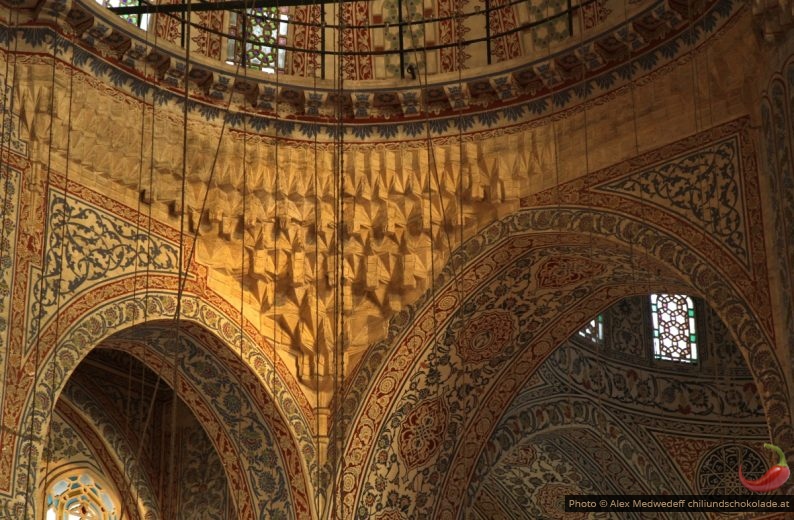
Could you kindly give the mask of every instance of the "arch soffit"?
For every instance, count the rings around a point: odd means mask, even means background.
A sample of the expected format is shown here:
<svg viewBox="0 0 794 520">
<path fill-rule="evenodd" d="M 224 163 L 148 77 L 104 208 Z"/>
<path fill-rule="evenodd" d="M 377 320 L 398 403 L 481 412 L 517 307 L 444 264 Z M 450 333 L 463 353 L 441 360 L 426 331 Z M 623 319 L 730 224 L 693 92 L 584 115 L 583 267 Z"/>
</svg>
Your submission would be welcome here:
<svg viewBox="0 0 794 520">
<path fill-rule="evenodd" d="M 789 144 L 789 137 L 794 108 L 791 99 L 794 88 L 794 58 L 789 57 L 778 73 L 773 74 L 768 83 L 766 90 L 762 93 L 760 103 L 762 146 L 763 159 L 759 162 L 766 163 L 767 178 L 771 195 L 768 199 L 770 204 L 768 209 L 773 228 L 773 242 L 775 251 L 780 257 L 776 260 L 780 286 L 777 293 L 777 299 L 785 317 L 794 314 L 794 300 L 791 295 L 794 272 L 791 268 L 794 251 L 791 246 L 794 229 L 789 225 L 783 201 L 790 200 L 794 190 L 786 180 L 785 172 L 789 172 L 791 178 L 790 164 L 792 151 Z M 790 357 L 794 360 L 794 319 L 780 324 L 780 329 L 783 336 L 788 336 Z"/>
<path fill-rule="evenodd" d="M 558 435 L 571 430 L 588 430 L 604 441 L 614 453 L 621 454 L 626 466 L 632 468 L 636 478 L 640 480 L 646 494 L 674 494 L 675 487 L 684 484 L 682 477 L 659 457 L 653 443 L 643 443 L 627 434 L 627 426 L 606 407 L 594 406 L 590 398 L 576 397 L 552 402 L 544 402 L 531 410 L 527 410 L 511 418 L 511 426 L 518 429 L 510 432 L 510 439 L 502 438 L 509 442 L 497 463 L 504 461 L 513 452 L 528 442 L 533 442 L 545 436 Z M 657 483 L 659 488 L 653 489 L 647 488 L 647 482 Z M 473 502 L 477 498 L 473 492 L 467 498 Z M 673 473 L 664 473 L 671 468 Z M 488 474 L 482 474 L 483 480 Z"/>
<path fill-rule="evenodd" d="M 216 405 L 220 399 L 209 399 L 200 386 L 201 382 L 196 380 L 193 374 L 188 375 L 185 364 L 180 363 L 179 396 L 204 430 L 216 450 L 224 468 L 230 489 L 236 490 L 231 497 L 235 504 L 239 518 L 251 519 L 258 517 L 269 504 L 260 505 L 257 497 L 268 497 L 258 487 L 259 483 L 249 477 L 251 473 L 242 464 L 244 454 L 239 439 L 234 437 L 241 432 L 224 420 L 224 415 L 229 415 L 228 409 L 219 412 Z M 140 361 L 159 376 L 173 389 L 174 385 L 173 355 L 166 352 L 170 346 L 173 351 L 173 342 L 149 342 L 111 338 L 105 341 L 100 348 L 120 351 L 132 356 Z M 286 479 L 285 463 L 280 453 L 273 457 L 271 466 L 268 471 L 275 474 L 274 481 L 283 486 Z M 257 436 L 254 440 L 264 438 L 269 441 L 273 436 L 261 427 L 263 423 L 251 421 L 247 424 Z M 241 402 L 239 407 L 251 413 L 250 404 Z M 231 391 L 232 400 L 241 396 Z M 217 366 L 207 365 L 215 370 Z M 191 346 L 195 349 L 195 344 L 191 341 Z"/>
<path fill-rule="evenodd" d="M 639 284 L 623 284 L 622 289 L 613 287 L 600 291 L 601 296 L 588 298 L 577 307 L 578 312 L 567 312 L 566 319 L 555 321 L 555 329 L 536 341 L 530 357 L 544 355 L 572 333 L 591 316 L 623 296 L 657 290 L 688 290 L 706 299 L 729 325 L 761 390 L 773 438 L 791 435 L 786 386 L 775 351 L 771 346 L 770 332 L 756 316 L 753 307 L 735 286 L 742 281 L 728 278 L 696 249 L 681 241 L 678 236 L 635 218 L 609 210 L 584 209 L 559 205 L 555 208 L 524 210 L 490 226 L 454 253 L 441 278 L 443 286 L 436 300 L 436 320 L 444 297 L 453 290 L 453 279 L 465 294 L 482 291 L 486 281 L 477 272 L 482 266 L 483 258 L 498 259 L 522 240 L 521 232 L 537 237 L 556 229 L 586 236 L 591 245 L 594 238 L 611 240 L 616 249 L 631 252 L 642 244 L 643 255 L 635 254 L 633 260 L 650 263 L 647 278 Z M 454 517 L 461 502 L 462 492 L 482 444 L 499 417 L 489 410 L 503 410 L 514 394 L 537 363 L 516 362 L 512 364 L 500 378 L 500 389 L 492 391 L 479 408 L 481 414 L 468 425 L 476 425 L 476 431 L 467 431 L 465 445 L 457 447 L 456 453 L 465 460 L 453 462 L 449 473 L 456 482 L 446 482 L 439 513 L 440 517 Z M 397 384 L 408 380 L 417 360 L 427 353 L 431 338 L 418 339 L 415 332 L 426 324 L 428 296 L 395 319 L 390 330 L 390 342 L 384 342 L 373 350 L 372 355 L 378 362 L 370 389 L 394 389 Z M 371 414 L 371 399 L 362 403 L 353 433 Z M 398 358 L 402 367 L 399 378 L 383 369 Z M 363 393 L 355 386 L 363 381 L 358 373 L 349 392 L 350 396 Z M 660 283 L 658 275 L 663 272 L 674 277 L 666 283 Z M 345 477 L 364 477 L 349 466 Z M 378 432 L 379 428 L 370 420 L 369 431 Z M 391 414 L 383 413 L 383 426 Z M 451 316 L 453 312 L 444 312 L 441 319 Z M 366 374 L 369 367 L 365 366 L 359 372 Z M 463 463 L 464 468 L 457 468 L 456 463 Z M 464 302 L 455 302 L 450 308 Z M 453 268 L 459 271 L 456 277 Z"/>
<path fill-rule="evenodd" d="M 113 421 L 105 415 L 101 409 L 82 399 L 77 395 L 75 400 L 65 395 L 56 403 L 56 409 L 90 444 L 91 451 L 97 454 L 102 466 L 120 494 L 125 509 L 136 518 L 150 518 L 154 520 L 161 518 L 160 509 L 149 480 L 132 457 L 132 450 L 126 438 L 120 434 Z"/>
<path fill-rule="evenodd" d="M 51 396 L 58 396 L 72 372 L 91 349 L 120 332 L 140 324 L 153 322 L 172 323 L 176 305 L 176 278 L 172 276 L 149 276 L 148 285 L 159 290 L 134 287 L 142 281 L 127 276 L 83 293 L 61 311 L 42 331 L 42 345 L 53 346 L 57 328 L 64 331 L 58 335 L 57 350 L 50 347 L 42 353 L 37 388 L 37 405 L 33 405 L 32 392 L 28 391 L 20 423 L 30 425 L 32 420 L 41 425 L 39 432 L 45 431 L 49 420 L 47 413 Z M 286 432 L 291 445 L 279 447 L 294 460 L 290 469 L 303 475 L 294 481 L 299 497 L 306 495 L 307 477 L 316 463 L 316 450 L 300 450 L 298 446 L 313 446 L 312 422 L 306 419 L 305 408 L 293 396 L 290 382 L 280 377 L 289 371 L 279 359 L 274 379 L 273 365 L 264 345 L 268 343 L 261 337 L 252 338 L 247 326 L 242 340 L 245 368 L 237 364 L 235 373 L 246 373 L 259 380 L 256 384 L 249 384 L 247 391 L 258 390 L 260 399 L 275 404 L 275 413 L 268 417 L 268 426 L 276 425 L 279 432 Z M 206 347 L 224 363 L 239 359 L 240 329 L 214 302 L 187 290 L 193 288 L 189 280 L 182 301 L 182 323 L 195 333 L 200 341 L 212 340 Z M 18 482 L 26 478 L 27 466 L 17 454 L 15 477 Z M 310 516 L 311 501 L 305 499 L 305 515 Z M 40 433 L 30 441 L 39 446 L 43 441 Z M 277 392 L 275 398 L 270 393 L 272 389 Z M 23 450 L 19 446 L 16 453 L 21 454 Z M 55 356 L 59 361 L 52 367 Z"/>
<path fill-rule="evenodd" d="M 653 491 L 674 494 L 676 489 L 691 493 L 690 480 L 684 477 L 678 465 L 670 463 L 669 456 L 661 457 L 658 448 L 660 440 L 654 434 L 666 431 L 697 436 L 718 434 L 725 438 L 737 438 L 749 435 L 760 438 L 766 437 L 766 427 L 760 402 L 749 400 L 727 419 L 729 426 L 715 420 L 728 404 L 723 402 L 715 387 L 710 392 L 712 396 L 691 411 L 695 414 L 684 424 L 678 421 L 661 427 L 655 413 L 635 408 L 623 401 L 601 400 L 605 388 L 598 382 L 593 388 L 572 375 L 571 355 L 583 363 L 579 367 L 586 372 L 591 365 L 585 359 L 595 353 L 568 340 L 557 348 L 535 374 L 541 380 L 520 389 L 520 402 L 514 401 L 490 436 L 480 455 L 470 483 L 467 498 L 471 507 L 491 472 L 506 461 L 516 460 L 514 453 L 534 438 L 574 425 L 591 427 L 597 424 L 593 419 L 588 422 L 586 411 L 598 408 L 611 426 L 602 430 L 605 437 L 615 438 L 614 431 L 630 438 L 633 448 L 615 452 L 627 454 L 645 452 L 646 458 L 640 461 L 628 461 L 631 467 L 641 468 L 649 462 L 656 466 L 656 475 L 642 474 L 651 482 L 667 482 L 667 488 Z M 691 382 L 691 375 L 670 375 L 663 372 L 648 371 L 639 366 L 631 368 L 640 380 L 661 378 L 648 385 L 658 391 L 688 392 L 687 388 L 701 388 L 699 383 Z M 578 395 L 553 401 L 550 391 L 564 381 L 570 385 L 567 391 Z M 625 367 L 621 362 L 600 360 L 618 370 Z M 738 385 L 745 393 L 756 394 L 742 382 Z M 674 377 L 678 384 L 667 385 L 663 380 Z M 712 417 L 704 423 L 693 421 L 696 417 Z M 612 376 L 598 377 L 601 382 L 613 381 Z M 681 402 L 677 397 L 670 404 Z M 666 410 L 656 410 L 664 415 Z M 705 386 L 707 393 L 711 384 Z"/>
<path fill-rule="evenodd" d="M 646 238 L 650 240 L 648 250 L 641 253 L 649 256 L 648 260 L 673 271 L 682 287 L 677 290 L 702 296 L 719 314 L 736 340 L 758 386 L 772 438 L 790 446 L 784 439 L 792 437 L 788 398 L 787 384 L 771 339 L 771 331 L 764 328 L 764 321 L 758 318 L 751 304 L 732 286 L 735 281 L 727 278 L 713 265 L 694 251 L 687 252 L 688 245 L 680 248 L 674 258 L 659 253 L 670 247 L 672 238 L 653 226 L 635 221 L 642 229 L 638 242 L 642 244 Z M 445 483 L 439 517 L 446 518 L 459 506 L 454 502 L 459 498 L 474 467 L 473 462 L 482 449 L 480 442 L 488 438 L 480 433 L 496 426 L 500 417 L 490 410 L 506 410 L 528 377 L 540 363 L 525 366 L 522 362 L 533 356 L 524 356 L 523 360 L 509 366 L 500 379 L 499 384 L 484 401 L 462 437 L 466 440 L 456 451 L 457 461 L 452 463 L 451 476 Z M 576 332 L 585 321 L 608 306 L 583 302 L 579 309 L 589 308 L 584 317 L 559 316 L 555 322 L 556 330 L 548 331 L 537 343 L 547 354 L 568 337 Z M 632 288 L 624 287 L 625 295 L 670 291 L 670 285 L 654 280 Z M 455 479 L 456 475 L 464 474 L 457 464 L 463 464 L 467 475 L 466 479 Z M 621 247 L 630 247 L 626 240 Z M 653 267 L 647 274 L 654 273 Z"/>
<path fill-rule="evenodd" d="M 296 441 L 289 430 L 289 417 L 282 417 L 265 383 L 278 386 L 278 381 L 262 381 L 245 362 L 241 361 L 240 353 L 231 351 L 215 334 L 195 322 L 184 322 L 181 337 L 189 342 L 187 353 L 190 359 L 180 356 L 180 393 L 184 391 L 191 397 L 190 406 L 219 452 L 231 442 L 241 460 L 254 460 L 258 450 L 250 448 L 257 442 L 249 430 L 243 434 L 225 425 L 238 419 L 243 407 L 252 415 L 248 420 L 249 426 L 264 425 L 266 434 L 275 439 L 287 482 L 301 512 L 313 505 L 308 493 L 316 484 L 309 480 L 316 472 L 316 445 Z M 158 320 L 117 332 L 101 344 L 101 347 L 122 351 L 131 354 L 157 373 L 173 388 L 173 348 L 176 338 L 172 321 Z M 230 380 L 240 389 L 240 397 L 246 404 L 237 410 L 227 405 L 224 392 L 228 392 Z M 214 435 L 225 429 L 227 437 L 226 443 L 216 442 Z M 256 472 L 264 473 L 271 468 L 261 467 Z M 247 356 L 244 345 L 243 359 Z"/>
</svg>

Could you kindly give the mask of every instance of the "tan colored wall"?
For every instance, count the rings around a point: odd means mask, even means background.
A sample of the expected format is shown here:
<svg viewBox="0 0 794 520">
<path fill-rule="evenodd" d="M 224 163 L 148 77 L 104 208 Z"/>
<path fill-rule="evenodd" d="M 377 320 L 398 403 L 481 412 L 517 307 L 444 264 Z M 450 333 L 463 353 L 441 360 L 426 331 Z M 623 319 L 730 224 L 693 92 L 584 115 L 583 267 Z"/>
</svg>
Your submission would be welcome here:
<svg viewBox="0 0 794 520">
<path fill-rule="evenodd" d="M 460 144 L 456 138 L 434 143 L 435 170 L 430 166 L 425 141 L 352 146 L 344 158 L 346 191 L 345 217 L 354 232 L 345 244 L 346 278 L 355 280 L 343 306 L 350 312 L 350 368 L 368 345 L 384 336 L 386 319 L 429 287 L 431 255 L 437 271 L 459 242 L 461 217 L 465 222 L 464 239 L 517 207 L 519 199 L 748 113 L 751 99 L 747 84 L 759 53 L 750 29 L 751 17 L 746 13 L 690 60 L 686 55 L 671 66 L 614 92 L 552 119 L 528 121 L 515 127 L 465 136 L 462 207 L 456 193 L 460 179 Z M 194 112 L 188 126 L 186 228 L 192 235 L 205 195 L 206 180 L 213 176 L 213 189 L 208 200 L 196 250 L 196 260 L 211 267 L 209 285 L 233 302 L 239 302 L 239 277 L 241 266 L 247 271 L 245 313 L 270 338 L 275 334 L 287 357 L 307 356 L 301 378 L 309 380 L 318 328 L 333 336 L 328 325 L 308 323 L 305 315 L 315 310 L 314 280 L 321 280 L 320 300 L 329 314 L 334 288 L 327 284 L 329 263 L 335 242 L 332 199 L 334 162 L 331 146 L 317 146 L 318 182 L 324 198 L 320 213 L 322 232 L 318 242 L 319 260 L 316 266 L 313 234 L 315 147 L 311 142 L 274 145 L 271 138 L 251 135 L 199 119 Z M 19 66 L 20 107 L 23 112 L 22 136 L 32 139 L 33 162 L 51 163 L 58 172 L 66 172 L 67 142 L 70 180 L 95 189 L 178 230 L 177 207 L 180 203 L 183 129 L 181 107 L 156 105 L 154 128 L 153 195 L 149 195 L 152 108 L 86 76 L 58 65 L 52 157 L 45 142 L 49 131 L 48 82 L 52 71 L 48 59 Z M 250 191 L 246 198 L 246 260 L 241 259 L 243 148 L 249 159 L 245 167 Z M 273 242 L 275 206 L 289 223 L 278 230 L 278 261 Z M 329 374 L 329 352 L 320 352 L 321 373 Z M 271 275 L 277 260 L 281 282 L 274 292 Z M 222 130 L 223 136 L 214 173 L 209 173 Z M 273 201 L 277 176 L 285 199 Z M 428 189 L 433 195 L 433 219 L 428 221 Z M 139 203 L 138 191 L 145 191 L 143 198 L 158 201 L 152 206 Z M 301 242 L 304 248 L 304 264 L 293 253 Z M 407 252 L 413 257 L 413 269 L 402 264 Z M 258 253 L 264 264 L 252 261 Z"/>
</svg>

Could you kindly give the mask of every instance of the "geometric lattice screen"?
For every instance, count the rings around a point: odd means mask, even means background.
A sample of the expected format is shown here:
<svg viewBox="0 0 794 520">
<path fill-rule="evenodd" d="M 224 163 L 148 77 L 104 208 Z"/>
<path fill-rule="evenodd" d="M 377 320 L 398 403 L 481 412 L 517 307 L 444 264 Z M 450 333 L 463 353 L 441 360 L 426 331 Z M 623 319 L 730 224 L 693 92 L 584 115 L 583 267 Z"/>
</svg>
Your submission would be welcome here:
<svg viewBox="0 0 794 520">
<path fill-rule="evenodd" d="M 82 472 L 57 480 L 48 491 L 46 520 L 118 520 L 117 508 L 113 500 L 100 484 L 87 473 Z"/>
<path fill-rule="evenodd" d="M 604 316 L 599 314 L 597 317 L 586 324 L 578 333 L 579 336 L 589 340 L 595 344 L 599 344 L 603 343 L 604 337 Z"/>
<path fill-rule="evenodd" d="M 229 33 L 245 41 L 245 50 L 244 54 L 240 40 L 229 39 L 227 63 L 238 63 L 244 55 L 245 59 L 244 63 L 246 67 L 274 73 L 276 69 L 283 70 L 285 66 L 285 49 L 277 49 L 276 45 L 286 46 L 287 26 L 288 15 L 286 7 L 258 7 L 246 9 L 245 14 L 230 12 Z"/>
<path fill-rule="evenodd" d="M 693 363 L 697 361 L 697 336 L 695 322 L 695 312 L 693 300 L 689 296 L 674 294 L 651 294 L 650 298 L 653 333 L 654 355 L 655 359 Z"/>
</svg>

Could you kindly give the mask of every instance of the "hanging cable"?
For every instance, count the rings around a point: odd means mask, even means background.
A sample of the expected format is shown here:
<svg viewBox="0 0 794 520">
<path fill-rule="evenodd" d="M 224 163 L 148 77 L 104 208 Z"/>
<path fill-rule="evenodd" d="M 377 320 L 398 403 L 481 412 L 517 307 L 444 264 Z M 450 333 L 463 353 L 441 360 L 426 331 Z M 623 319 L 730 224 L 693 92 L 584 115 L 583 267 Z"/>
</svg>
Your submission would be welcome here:
<svg viewBox="0 0 794 520">
<path fill-rule="evenodd" d="M 0 130 L 0 177 L 3 181 L 4 194 L 0 211 L 0 284 L 5 278 L 5 269 L 13 271 L 9 279 L 13 280 L 14 263 L 11 256 L 15 247 L 10 238 L 6 241 L 7 225 L 12 221 L 8 218 L 11 211 L 11 183 L 12 169 L 10 164 L 11 148 L 13 137 L 14 96 L 19 91 L 16 87 L 17 68 L 19 15 L 21 7 L 15 5 L 10 8 L 8 19 L 8 46 L 4 49 L 5 59 L 5 68 L 3 80 L 2 105 L 3 112 Z M 8 340 L 3 343 L 0 337 L 0 346 L 4 350 L 0 362 L 8 363 L 11 358 L 11 346 Z M 12 284 L 8 283 L 8 292 L 7 303 L 12 301 Z M 21 431 L 12 430 L 7 432 L 17 436 L 21 435 Z M 16 192 L 18 193 L 22 186 L 22 174 Z M 9 155 L 8 163 L 4 162 L 5 153 Z M 8 308 L 9 316 L 13 313 L 13 309 Z M 8 131 L 8 143 L 4 140 Z M 13 39 L 13 52 L 10 48 Z M 5 435 L 0 432 L 0 438 Z M 5 425 L 0 424 L 4 430 Z"/>
<path fill-rule="evenodd" d="M 334 363 L 333 406 L 334 435 L 333 450 L 336 458 L 334 462 L 334 486 L 332 498 L 332 510 L 338 518 L 343 518 L 344 498 L 344 487 L 340 484 L 344 474 L 344 463 L 343 450 L 345 430 L 342 401 L 340 397 L 344 382 L 344 351 L 345 347 L 344 320 L 344 286 L 347 282 L 345 278 L 344 269 L 345 262 L 344 245 L 348 231 L 345 227 L 344 214 L 345 179 L 344 174 L 344 105 L 343 101 L 344 91 L 344 76 L 345 52 L 344 37 L 347 21 L 344 14 L 345 2 L 341 0 L 338 5 L 338 20 L 336 70 L 336 116 L 334 180 L 336 194 L 335 201 L 336 238 L 335 257 L 335 315 Z M 339 496 L 337 504 L 337 490 Z"/>
<path fill-rule="evenodd" d="M 183 109 L 183 132 L 181 184 L 180 203 L 178 210 L 180 218 L 179 229 L 180 239 L 177 266 L 177 279 L 179 290 L 177 295 L 175 315 L 175 338 L 172 373 L 173 392 L 171 404 L 171 425 L 168 470 L 169 476 L 167 498 L 169 496 L 172 512 L 177 519 L 179 515 L 178 487 L 176 442 L 177 434 L 177 411 L 179 404 L 180 365 L 182 350 L 182 324 L 183 278 L 187 279 L 187 273 L 190 268 L 191 257 L 184 263 L 184 248 L 187 180 L 188 170 L 187 164 L 188 154 L 188 125 L 190 101 L 189 92 L 191 56 L 191 31 L 192 23 L 187 23 L 186 36 L 184 24 L 182 32 L 185 49 L 185 59 Z M 188 0 L 182 0 L 186 6 L 185 19 L 190 22 L 192 1 Z"/>
<path fill-rule="evenodd" d="M 239 328 L 239 355 L 240 365 L 239 384 L 243 384 L 245 362 L 244 349 L 244 343 L 245 331 L 244 327 L 245 317 L 245 290 L 246 266 L 246 228 L 247 224 L 246 219 L 248 183 L 247 160 L 247 139 L 248 135 L 247 118 L 244 114 L 243 119 L 243 140 L 242 145 L 243 149 L 242 174 L 242 226 L 240 254 L 240 290 L 239 313 L 240 317 Z M 237 430 L 236 434 L 238 439 L 242 438 L 242 417 L 238 417 L 236 423 Z M 238 487 L 235 499 L 238 505 L 242 503 L 241 491 Z M 244 78 L 247 83 L 247 68 L 244 68 Z"/>
<path fill-rule="evenodd" d="M 246 365 L 244 349 L 245 333 L 245 284 L 247 268 L 246 257 L 246 251 L 248 186 L 249 182 L 248 175 L 248 118 L 243 110 L 242 149 L 242 207 L 241 230 L 240 263 L 239 339 L 239 352 L 240 370 L 237 378 L 242 390 Z M 234 501 L 237 505 L 238 511 L 243 503 L 242 490 L 238 487 L 235 491 Z M 242 439 L 242 415 L 236 419 L 236 435 L 238 439 Z M 244 27 L 248 27 L 248 21 L 246 17 L 248 13 L 247 0 L 246 0 L 242 16 Z M 248 66 L 243 68 L 243 76 L 245 84 L 248 85 Z M 235 71 L 234 81 L 232 89 L 236 87 L 239 74 L 239 65 Z M 247 63 L 244 58 L 246 50 L 243 46 L 241 58 L 238 62 Z M 201 215 L 195 225 L 200 226 Z M 230 237 L 233 236 L 234 230 L 230 230 Z M 245 108 L 245 100 L 243 100 L 243 109 Z"/>
<path fill-rule="evenodd" d="M 14 104 L 18 49 L 18 41 L 17 28 L 19 24 L 19 15 L 20 7 L 14 6 L 10 14 L 15 18 L 13 24 L 9 15 L 8 40 L 8 46 L 4 51 L 6 56 L 3 80 L 3 91 L 0 95 L 3 100 L 3 111 L 0 132 L 0 178 L 4 178 L 4 192 L 2 204 L 0 208 L 0 273 L 3 273 L 5 253 L 10 253 L 15 244 L 8 243 L 7 247 L 5 240 L 7 225 L 10 221 L 7 219 L 10 208 L 11 192 L 10 188 L 11 178 L 10 160 L 6 164 L 4 157 L 6 153 L 11 154 L 11 147 L 13 138 Z M 10 345 L 5 345 L 8 354 L 10 353 Z M 12 38 L 14 43 L 13 52 L 11 48 L 11 42 Z M 10 72 L 12 60 L 13 62 L 13 72 Z M 7 354 L 3 359 L 9 359 Z M 6 144 L 6 132 L 8 135 Z M 7 146 L 8 151 L 4 152 Z"/>
<path fill-rule="evenodd" d="M 47 200 L 50 194 L 52 173 L 52 146 L 54 133 L 56 77 L 57 49 L 57 36 L 54 36 L 52 46 L 51 86 L 49 104 L 49 114 L 50 122 L 48 134 L 48 142 L 46 165 L 47 172 L 42 194 L 43 226 L 40 263 L 41 269 L 38 299 L 39 305 L 33 318 L 35 322 L 34 359 L 34 368 L 32 386 L 33 392 L 30 425 L 25 440 L 32 445 L 35 434 L 34 432 L 38 401 L 36 388 L 40 373 L 41 351 L 41 327 L 45 311 L 45 306 L 44 302 L 47 284 L 47 240 L 50 233 L 51 221 L 51 209 Z M 36 481 L 34 473 L 33 454 L 32 450 L 28 450 L 28 458 L 25 471 L 26 477 L 26 486 L 24 506 L 24 510 L 27 514 L 31 505 L 35 508 L 35 504 L 31 503 L 33 490 Z M 20 369 L 20 377 L 25 378 L 25 368 L 23 360 L 23 365 Z"/>
<path fill-rule="evenodd" d="M 51 421 L 55 412 L 56 392 L 56 373 L 55 366 L 58 362 L 60 327 L 61 299 L 61 287 L 63 279 L 63 264 L 65 257 L 66 242 L 71 214 L 71 209 L 69 201 L 70 153 L 71 149 L 72 115 L 74 84 L 74 74 L 75 66 L 74 62 L 75 50 L 74 44 L 72 44 L 72 56 L 69 68 L 69 75 L 66 141 L 64 182 L 63 207 L 64 212 L 60 240 L 60 251 L 58 257 L 58 275 L 55 287 L 55 302 L 56 308 L 55 315 L 52 363 L 49 394 L 49 407 L 48 416 Z M 46 457 L 45 464 L 45 471 L 43 477 L 43 483 L 49 479 L 50 457 Z M 42 497 L 42 509 L 46 509 L 46 492 Z M 61 36 L 55 36 L 56 42 Z M 52 126 L 55 121 L 51 121 Z"/>
<path fill-rule="evenodd" d="M 139 160 L 138 176 L 136 189 L 137 197 L 135 228 L 135 255 L 132 298 L 134 313 L 138 313 L 135 305 L 138 300 L 138 280 L 140 268 L 141 250 L 138 241 L 140 237 L 142 218 L 141 205 L 143 201 L 143 183 L 144 161 L 146 118 L 147 107 L 146 100 L 148 89 L 141 95 L 141 114 Z M 146 326 L 147 320 L 151 240 L 151 212 L 152 204 L 148 204 L 148 227 L 146 235 L 143 254 L 146 261 L 145 283 L 141 326 Z M 132 418 L 132 396 L 133 370 L 135 363 L 131 361 L 129 367 L 125 419 L 126 417 L 125 431 L 132 433 L 133 428 L 130 423 Z M 151 197 L 154 144 L 154 114 L 156 101 L 152 95 L 152 118 L 150 152 L 151 156 L 149 188 L 148 192 Z M 145 371 L 141 371 L 138 413 L 136 417 L 141 417 L 143 413 L 141 406 L 144 402 L 145 392 Z M 131 486 L 132 473 L 131 464 L 140 464 L 137 458 L 124 465 L 123 472 L 123 478 L 127 487 Z M 134 503 L 136 507 L 139 499 L 140 485 L 136 483 L 134 487 Z M 155 29 L 152 52 L 156 53 L 158 46 L 158 35 Z M 146 350 L 143 350 L 142 370 L 145 370 L 146 360 Z M 140 448 L 143 444 L 144 430 L 138 440 Z M 148 29 L 145 33 L 145 42 L 149 43 L 149 33 Z M 122 510 L 119 520 L 123 520 L 126 512 Z M 137 315 L 133 314 L 132 319 L 135 320 Z M 156 396 L 156 383 L 154 396 Z"/>
<path fill-rule="evenodd" d="M 408 5 L 405 5 L 406 18 L 409 18 L 410 35 L 413 54 L 417 71 L 416 77 L 422 97 L 422 105 L 424 113 L 425 141 L 428 159 L 428 174 L 435 182 L 439 197 L 439 208 L 442 220 L 441 227 L 446 242 L 448 254 L 452 256 L 453 249 L 451 236 L 445 225 L 446 209 L 437 164 L 430 126 L 428 68 L 427 63 L 427 31 L 423 28 L 422 34 L 423 44 L 421 48 L 418 45 L 418 39 L 413 29 L 412 16 L 408 9 Z M 464 62 L 462 32 L 461 19 L 456 15 L 458 22 L 455 26 L 456 28 L 457 51 L 455 55 L 458 68 L 459 81 L 462 81 L 462 70 Z M 453 265 L 454 274 L 453 279 L 457 288 L 458 296 L 462 298 L 463 292 L 459 285 L 458 269 Z M 419 71 L 419 49 L 422 50 L 424 72 Z M 459 135 L 462 135 L 462 106 L 459 118 Z M 430 218 L 432 221 L 432 201 L 430 201 Z M 458 15 L 462 7 L 456 1 Z M 433 237 L 431 232 L 431 242 Z"/>
<path fill-rule="evenodd" d="M 279 342 L 278 325 L 279 264 L 280 242 L 282 231 L 287 232 L 287 210 L 284 210 L 283 220 L 279 210 L 279 203 L 281 196 L 279 131 L 281 127 L 276 121 L 274 135 L 274 218 L 273 235 L 274 263 L 272 305 L 273 334 L 271 355 L 272 369 L 270 383 L 272 399 L 271 417 L 276 417 L 278 413 L 276 405 L 276 378 L 278 367 L 277 343 Z M 276 61 L 275 72 L 275 112 L 277 121 L 280 117 L 280 69 Z M 278 11 L 278 0 L 275 7 Z"/>
<path fill-rule="evenodd" d="M 700 80 L 700 69 L 697 62 L 697 41 L 698 37 L 692 1 L 687 2 L 689 51 L 692 81 L 692 94 L 694 125 L 694 135 L 697 136 L 703 129 L 702 101 L 698 84 Z M 702 175 L 695 173 L 699 191 L 699 204 L 698 213 L 704 225 L 703 233 L 708 236 L 707 197 L 710 190 L 704 185 L 707 180 L 706 174 L 710 171 L 706 169 Z M 720 435 L 720 456 L 722 465 L 726 473 L 734 467 L 729 459 L 728 443 L 725 434 L 724 416 L 727 410 L 719 412 L 718 420 Z M 727 387 L 727 378 L 722 374 L 721 363 L 716 362 L 716 380 Z M 742 466 L 744 451 L 737 442 L 737 458 L 739 466 L 736 471 Z M 707 66 L 706 71 L 707 84 L 709 99 L 709 116 L 712 117 L 710 107 L 710 90 L 711 86 L 709 70 Z M 718 229 L 717 214 L 713 214 L 711 222 L 714 230 Z M 697 348 L 698 343 L 693 347 L 691 338 L 688 338 L 691 356 L 693 348 Z M 698 362 L 702 363 L 702 356 L 698 356 Z M 695 309 L 696 320 L 698 316 L 697 309 Z M 708 58 L 708 47 L 705 54 Z M 713 128 L 713 120 L 709 128 Z M 693 330 L 690 334 L 697 333 Z M 705 321 L 701 319 L 701 324 Z"/>
<path fill-rule="evenodd" d="M 314 373 L 313 377 L 315 386 L 315 448 L 319 453 L 320 445 L 320 338 L 321 331 L 320 324 L 320 314 L 319 310 L 321 294 L 320 287 L 320 259 L 319 244 L 321 224 L 320 219 L 320 206 L 322 199 L 319 192 L 320 188 L 318 176 L 318 132 L 315 131 L 313 137 L 313 173 L 314 199 L 314 280 L 315 292 L 314 325 L 315 330 L 314 341 Z M 320 516 L 320 491 L 321 487 L 320 476 L 320 465 L 318 461 L 314 478 L 314 497 L 316 514 Z M 317 92 L 317 75 L 315 59 L 309 62 L 313 79 L 314 92 Z M 310 10 L 319 17 L 319 9 L 325 8 L 321 6 L 316 10 Z M 321 337 L 327 342 L 324 332 Z M 327 317 L 327 312 L 323 319 L 323 325 Z"/>
</svg>

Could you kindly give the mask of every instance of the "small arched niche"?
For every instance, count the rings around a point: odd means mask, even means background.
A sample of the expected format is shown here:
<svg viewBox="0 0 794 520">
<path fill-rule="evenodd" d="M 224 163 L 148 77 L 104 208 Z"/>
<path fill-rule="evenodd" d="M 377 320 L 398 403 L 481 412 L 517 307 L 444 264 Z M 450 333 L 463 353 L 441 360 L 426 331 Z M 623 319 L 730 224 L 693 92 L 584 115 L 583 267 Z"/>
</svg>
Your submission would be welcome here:
<svg viewBox="0 0 794 520">
<path fill-rule="evenodd" d="M 56 403 L 41 469 L 42 520 L 134 520 L 235 518 L 234 502 L 220 457 L 201 423 L 182 400 L 162 378 L 140 360 L 124 351 L 99 347 L 91 351 L 73 372 Z"/>
</svg>

